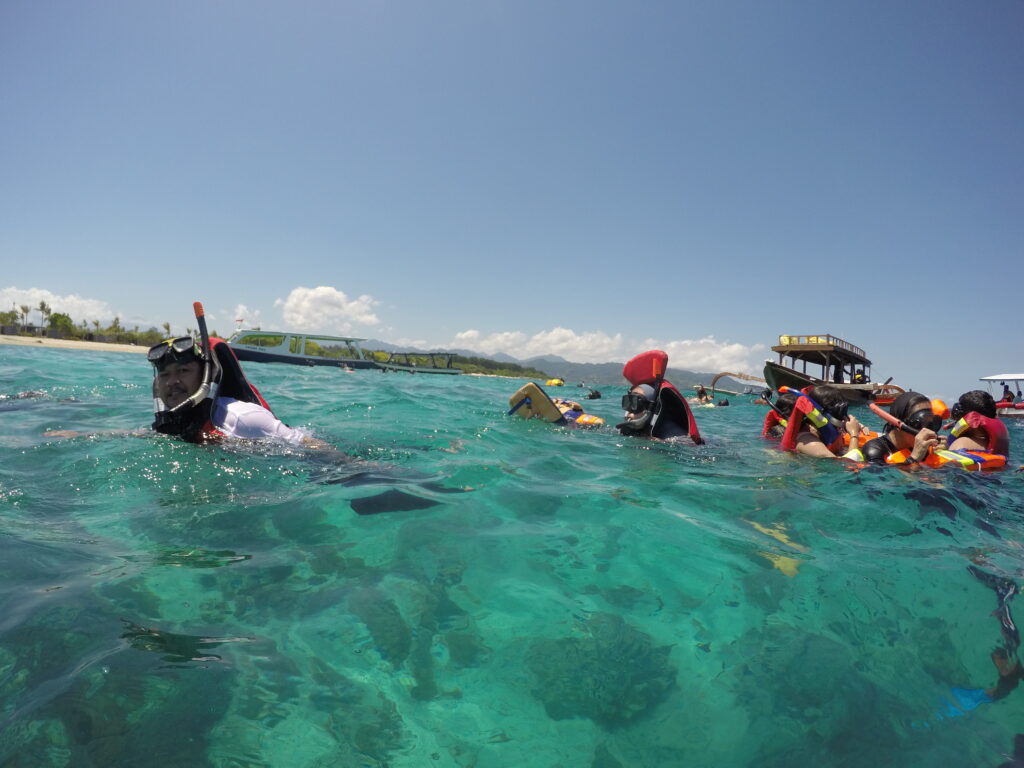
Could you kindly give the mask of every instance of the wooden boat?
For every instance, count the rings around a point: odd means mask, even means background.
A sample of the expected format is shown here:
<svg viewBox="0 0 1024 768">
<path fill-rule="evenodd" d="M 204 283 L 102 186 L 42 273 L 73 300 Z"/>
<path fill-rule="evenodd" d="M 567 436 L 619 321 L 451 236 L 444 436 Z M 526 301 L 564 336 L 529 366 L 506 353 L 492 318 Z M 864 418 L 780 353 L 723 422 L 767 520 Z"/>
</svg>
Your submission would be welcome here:
<svg viewBox="0 0 1024 768">
<path fill-rule="evenodd" d="M 375 361 L 365 357 L 359 343 L 365 339 L 299 333 L 264 331 L 257 329 L 237 330 L 226 342 L 240 361 L 273 362 L 302 365 L 330 366 L 353 369 L 371 369 L 376 367 Z"/>
<path fill-rule="evenodd" d="M 375 366 L 385 372 L 390 371 L 399 371 L 413 374 L 418 373 L 457 375 L 462 373 L 461 369 L 453 367 L 453 354 L 437 352 L 391 352 L 385 361 L 374 361 Z M 419 360 L 425 363 L 429 359 L 429 365 L 420 364 Z"/>
<path fill-rule="evenodd" d="M 725 372 L 719 372 L 712 380 L 711 385 L 711 395 L 713 399 L 718 392 L 736 396 L 748 394 L 753 394 L 748 386 L 747 391 L 739 392 L 725 389 L 716 386 L 721 378 L 730 378 L 738 380 L 758 382 L 764 385 L 767 381 L 763 378 L 741 373 Z"/>
<path fill-rule="evenodd" d="M 1013 404 L 1002 399 L 1003 392 L 1002 387 L 993 392 L 993 387 L 1009 386 L 1012 392 L 1019 392 L 1024 390 L 1024 372 L 1015 374 L 1006 374 L 984 377 L 979 380 L 987 383 L 989 389 L 997 403 L 997 416 L 1004 419 L 1017 418 L 1024 418 L 1024 403 Z"/>
<path fill-rule="evenodd" d="M 891 402 L 903 389 L 886 381 L 882 384 L 870 382 L 871 361 L 866 357 L 864 350 L 830 334 L 784 335 L 779 337 L 779 343 L 771 348 L 778 356 L 778 362 L 765 360 L 764 377 L 771 388 L 777 390 L 783 386 L 797 389 L 826 384 L 839 390 L 850 403 Z"/>
</svg>

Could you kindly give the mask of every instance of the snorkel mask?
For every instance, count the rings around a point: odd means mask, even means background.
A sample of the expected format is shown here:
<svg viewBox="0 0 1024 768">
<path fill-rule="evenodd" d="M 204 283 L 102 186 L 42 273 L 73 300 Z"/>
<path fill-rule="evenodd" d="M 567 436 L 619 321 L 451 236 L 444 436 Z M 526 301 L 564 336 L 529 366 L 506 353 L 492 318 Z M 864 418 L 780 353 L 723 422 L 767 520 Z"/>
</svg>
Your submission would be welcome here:
<svg viewBox="0 0 1024 768">
<path fill-rule="evenodd" d="M 624 421 L 616 425 L 617 429 L 624 434 L 643 431 L 648 427 L 654 414 L 656 405 L 654 388 L 646 384 L 638 385 L 639 392 L 628 392 L 622 397 L 621 405 L 625 413 Z M 633 414 L 632 419 L 629 414 Z"/>
<path fill-rule="evenodd" d="M 150 348 L 147 357 L 154 367 L 153 391 L 155 416 L 152 428 L 157 432 L 175 435 L 181 435 L 190 440 L 196 439 L 198 429 L 208 418 L 216 392 L 216 382 L 219 370 L 215 357 L 203 351 L 211 349 L 202 305 L 197 301 L 194 306 L 202 337 L 202 346 L 197 345 L 195 340 L 190 336 L 166 340 Z M 157 376 L 164 367 L 171 364 L 182 365 L 197 361 L 203 368 L 198 388 L 182 402 L 170 408 L 157 393 Z"/>
</svg>

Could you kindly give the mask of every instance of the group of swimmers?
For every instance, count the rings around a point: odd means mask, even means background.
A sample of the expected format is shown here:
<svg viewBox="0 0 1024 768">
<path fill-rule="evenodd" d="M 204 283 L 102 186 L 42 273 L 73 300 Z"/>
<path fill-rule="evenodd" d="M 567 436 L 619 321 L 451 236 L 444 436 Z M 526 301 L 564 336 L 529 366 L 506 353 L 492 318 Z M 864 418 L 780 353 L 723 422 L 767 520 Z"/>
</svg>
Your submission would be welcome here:
<svg viewBox="0 0 1024 768">
<path fill-rule="evenodd" d="M 1009 435 L 1005 424 L 997 418 L 994 397 L 982 390 L 972 390 L 961 395 L 951 410 L 940 400 L 933 400 L 918 392 L 904 392 L 894 399 L 887 413 L 872 403 L 870 408 L 885 421 L 882 434 L 867 431 L 848 410 L 848 404 L 840 391 L 827 384 L 796 391 L 784 388 L 765 417 L 762 433 L 765 437 L 779 439 L 783 450 L 819 458 L 840 458 L 869 463 L 898 465 L 908 469 L 923 465 L 936 467 L 948 464 L 971 470 L 1001 468 L 1006 465 L 1009 449 Z M 945 425 L 950 434 L 943 441 L 939 434 Z"/>
<path fill-rule="evenodd" d="M 849 403 L 838 388 L 825 384 L 800 390 L 783 387 L 774 401 L 771 390 L 764 390 L 756 402 L 770 406 L 763 423 L 762 436 L 779 441 L 782 450 L 816 458 L 837 458 L 866 463 L 899 465 L 905 468 L 952 465 L 969 470 L 1002 468 L 1006 465 L 1009 448 L 1009 435 L 1005 425 L 997 417 L 995 398 L 983 390 L 972 390 L 961 395 L 951 411 L 943 402 L 913 391 L 899 394 L 885 411 L 872 403 L 870 407 L 884 422 L 882 433 L 867 430 L 849 410 Z M 635 357 L 624 365 L 623 376 L 632 386 L 622 399 L 624 418 L 616 427 L 623 435 L 665 440 L 688 437 L 696 444 L 704 443 L 686 398 L 666 379 L 667 353 L 652 349 Z M 604 420 L 586 417 L 578 403 L 555 400 L 549 411 L 554 415 L 547 420 L 578 426 L 599 426 Z M 704 387 L 697 386 L 696 404 L 708 404 L 711 400 Z M 511 413 L 517 412 L 523 404 L 523 388 L 513 396 Z M 546 418 L 541 411 L 526 409 L 520 416 Z M 948 428 L 949 435 L 943 440 L 938 432 Z M 538 387 L 535 397 L 546 397 Z"/>
</svg>

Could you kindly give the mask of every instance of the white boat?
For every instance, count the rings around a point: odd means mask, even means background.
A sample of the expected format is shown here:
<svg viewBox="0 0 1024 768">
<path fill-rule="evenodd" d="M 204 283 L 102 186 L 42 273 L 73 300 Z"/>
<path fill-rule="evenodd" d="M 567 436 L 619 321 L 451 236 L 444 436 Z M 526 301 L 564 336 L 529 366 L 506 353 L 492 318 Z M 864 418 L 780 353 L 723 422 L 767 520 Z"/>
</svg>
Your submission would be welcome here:
<svg viewBox="0 0 1024 768">
<path fill-rule="evenodd" d="M 1024 402 L 1013 404 L 1002 402 L 1003 385 L 1009 386 L 1012 392 L 1017 393 L 1024 391 L 1024 373 L 1011 373 L 984 377 L 979 380 L 985 382 L 997 403 L 997 411 L 997 415 L 1002 418 L 1024 418 Z"/>
<path fill-rule="evenodd" d="M 329 366 L 354 369 L 358 368 L 367 369 L 376 367 L 374 360 L 366 358 L 359 344 L 363 339 L 299 333 L 264 331 L 257 329 L 238 330 L 226 341 L 239 360 L 257 362 L 277 362 L 289 364 Z"/>
</svg>

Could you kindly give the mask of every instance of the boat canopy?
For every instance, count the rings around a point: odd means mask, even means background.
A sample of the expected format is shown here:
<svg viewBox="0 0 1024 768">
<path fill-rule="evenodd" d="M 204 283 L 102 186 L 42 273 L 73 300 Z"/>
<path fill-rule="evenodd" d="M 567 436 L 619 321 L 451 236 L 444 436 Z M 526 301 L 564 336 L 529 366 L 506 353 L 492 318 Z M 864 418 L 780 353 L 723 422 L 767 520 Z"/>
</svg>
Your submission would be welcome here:
<svg viewBox="0 0 1024 768">
<path fill-rule="evenodd" d="M 816 334 L 812 335 L 780 335 L 779 344 L 772 347 L 772 351 L 797 359 L 803 359 L 817 362 L 825 355 L 844 362 L 870 366 L 871 362 L 866 356 L 864 350 L 844 340 L 829 334 Z"/>
<path fill-rule="evenodd" d="M 866 357 L 864 350 L 844 340 L 829 334 L 811 334 L 809 335 L 780 335 L 778 344 L 771 347 L 772 351 L 778 353 L 778 365 L 786 367 L 794 371 L 798 371 L 797 363 L 801 364 L 802 373 L 806 376 L 808 364 L 819 366 L 821 371 L 820 375 L 816 377 L 824 382 L 849 383 L 869 382 L 871 361 Z M 786 358 L 791 359 L 787 364 Z"/>
</svg>

